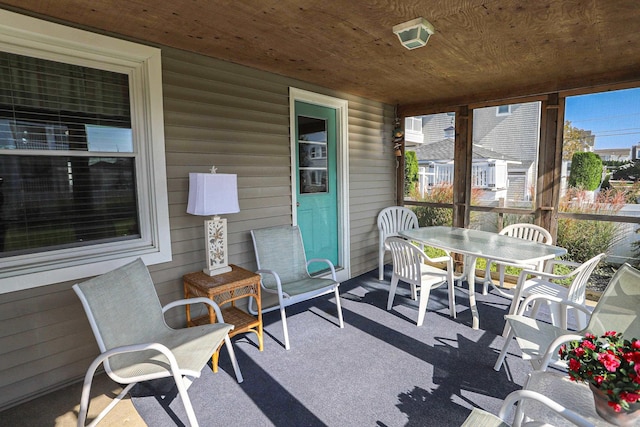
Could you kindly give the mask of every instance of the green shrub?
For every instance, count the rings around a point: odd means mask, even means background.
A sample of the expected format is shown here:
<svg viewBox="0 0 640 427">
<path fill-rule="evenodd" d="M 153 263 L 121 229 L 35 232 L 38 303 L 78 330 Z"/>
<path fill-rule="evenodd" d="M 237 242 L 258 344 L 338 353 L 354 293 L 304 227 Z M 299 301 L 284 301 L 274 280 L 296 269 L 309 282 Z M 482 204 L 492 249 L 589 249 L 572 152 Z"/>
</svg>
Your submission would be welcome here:
<svg viewBox="0 0 640 427">
<path fill-rule="evenodd" d="M 404 187 L 405 195 L 408 196 L 416 189 L 418 180 L 419 168 L 417 157 L 416 153 L 412 151 L 407 151 L 405 154 L 405 176 Z"/>
<path fill-rule="evenodd" d="M 570 175 L 568 184 L 572 187 L 577 187 L 585 190 L 592 191 L 597 189 L 601 181 L 603 168 L 601 159 L 598 155 L 592 152 L 575 152 L 572 158 Z"/>
</svg>

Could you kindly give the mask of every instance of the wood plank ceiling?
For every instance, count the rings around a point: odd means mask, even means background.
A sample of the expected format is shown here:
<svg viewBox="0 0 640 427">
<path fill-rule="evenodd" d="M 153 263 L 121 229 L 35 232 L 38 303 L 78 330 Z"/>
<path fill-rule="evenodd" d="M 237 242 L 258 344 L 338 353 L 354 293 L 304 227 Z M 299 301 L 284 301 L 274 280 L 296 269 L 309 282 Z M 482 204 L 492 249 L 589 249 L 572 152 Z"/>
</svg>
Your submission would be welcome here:
<svg viewBox="0 0 640 427">
<path fill-rule="evenodd" d="M 195 52 L 395 105 L 399 104 L 413 110 L 434 108 L 613 83 L 640 80 L 640 3 L 636 0 L 370 0 L 174 0 L 168 1 L 146 0 L 3 0 L 0 7 L 89 29 L 96 29 L 125 37 Z M 391 29 L 394 25 L 422 16 L 434 25 L 435 33 L 425 47 L 410 51 L 402 47 Z"/>
</svg>

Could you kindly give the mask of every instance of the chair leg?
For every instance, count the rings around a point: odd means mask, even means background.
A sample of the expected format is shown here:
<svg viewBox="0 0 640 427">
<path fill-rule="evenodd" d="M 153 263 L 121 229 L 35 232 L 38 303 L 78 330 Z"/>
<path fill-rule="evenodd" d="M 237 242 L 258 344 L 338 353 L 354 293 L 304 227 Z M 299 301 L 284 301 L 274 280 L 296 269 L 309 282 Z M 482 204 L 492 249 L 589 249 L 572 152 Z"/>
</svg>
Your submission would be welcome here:
<svg viewBox="0 0 640 427">
<path fill-rule="evenodd" d="M 506 356 L 507 351 L 510 343 L 514 337 L 514 333 L 512 329 L 510 328 L 509 327 L 509 332 L 506 337 L 505 342 L 497 360 L 494 366 L 494 370 L 499 372 Z"/>
<path fill-rule="evenodd" d="M 397 286 L 399 279 L 394 275 L 391 280 L 389 291 L 388 301 L 387 306 L 387 310 L 391 310 Z"/>
<path fill-rule="evenodd" d="M 80 406 L 77 423 L 78 427 L 84 427 L 89 407 L 90 393 L 92 381 L 96 371 L 99 366 L 106 358 L 104 355 L 100 355 L 91 364 L 86 373 L 83 385 Z M 122 390 L 98 415 L 89 425 L 91 427 L 97 425 L 124 397 L 136 383 L 135 382 L 127 385 Z"/>
<path fill-rule="evenodd" d="M 283 305 L 281 303 L 280 308 L 280 310 L 283 329 L 284 341 L 285 345 L 285 349 L 289 351 L 290 347 L 288 332 L 286 317 L 285 309 Z"/>
<path fill-rule="evenodd" d="M 381 280 L 381 282 L 384 278 L 384 251 L 379 251 L 379 276 L 379 280 Z"/>
<path fill-rule="evenodd" d="M 191 427 L 198 427 L 199 425 L 195 415 L 195 413 L 187 392 L 187 388 L 184 380 L 180 374 L 172 370 L 172 372 L 177 388 L 185 409 Z"/>
<path fill-rule="evenodd" d="M 417 326 L 422 326 L 426 313 L 428 301 L 430 295 L 431 287 L 423 285 L 420 293 L 419 300 L 418 316 L 417 321 Z"/>
<path fill-rule="evenodd" d="M 457 318 L 457 314 L 455 306 L 455 292 L 454 281 L 453 280 L 449 281 L 447 287 L 448 285 L 449 300 L 450 314 L 453 319 Z"/>
<path fill-rule="evenodd" d="M 344 328 L 343 316 L 342 311 L 340 297 L 339 292 L 339 288 L 336 286 L 334 290 L 336 301 L 336 307 L 338 315 L 340 328 Z"/>
<path fill-rule="evenodd" d="M 225 343 L 230 357 L 235 374 L 238 383 L 243 383 L 243 377 L 239 367 L 231 341 L 227 333 L 225 337 Z"/>
</svg>

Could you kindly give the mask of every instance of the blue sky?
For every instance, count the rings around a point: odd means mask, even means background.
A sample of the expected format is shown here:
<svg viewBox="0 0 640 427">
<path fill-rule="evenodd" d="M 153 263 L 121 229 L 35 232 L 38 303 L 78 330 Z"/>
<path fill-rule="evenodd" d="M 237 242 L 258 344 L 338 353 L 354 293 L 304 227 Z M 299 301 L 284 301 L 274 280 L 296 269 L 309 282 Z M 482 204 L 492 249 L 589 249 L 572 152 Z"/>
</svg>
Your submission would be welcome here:
<svg viewBox="0 0 640 427">
<path fill-rule="evenodd" d="M 640 142 L 640 89 L 627 89 L 622 90 L 570 97 L 566 99 L 565 120 L 571 121 L 572 126 L 586 130 L 590 130 L 596 135 L 595 142 L 595 149 L 612 148 L 627 148 Z"/>
</svg>

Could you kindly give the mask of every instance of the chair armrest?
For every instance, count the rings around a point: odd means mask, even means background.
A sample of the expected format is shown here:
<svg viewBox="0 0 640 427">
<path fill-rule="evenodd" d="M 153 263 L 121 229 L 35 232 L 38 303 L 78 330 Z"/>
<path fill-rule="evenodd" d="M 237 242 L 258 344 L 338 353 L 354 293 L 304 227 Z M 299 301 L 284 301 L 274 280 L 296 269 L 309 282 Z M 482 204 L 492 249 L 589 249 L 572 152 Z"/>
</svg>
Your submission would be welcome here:
<svg viewBox="0 0 640 427">
<path fill-rule="evenodd" d="M 584 334 L 580 333 L 567 333 L 556 338 L 551 342 L 545 351 L 544 356 L 541 361 L 540 366 L 537 370 L 540 371 L 545 371 L 550 363 L 553 356 L 557 354 L 556 349 L 563 344 L 567 342 L 576 340 L 580 340 L 584 338 Z"/>
<path fill-rule="evenodd" d="M 261 286 L 264 291 L 271 293 L 276 293 L 280 296 L 284 296 L 288 298 L 289 296 L 287 293 L 283 292 L 281 279 L 276 271 L 268 269 L 260 269 L 255 272 L 261 274 L 268 274 L 273 276 L 276 281 L 277 290 L 275 290 L 265 287 L 261 279 Z"/>
<path fill-rule="evenodd" d="M 545 268 L 545 272 L 549 272 L 549 273 L 553 272 L 553 267 L 556 265 L 563 265 L 571 267 L 578 267 L 582 264 L 576 262 L 560 259 L 554 259 L 547 261 Z"/>
<path fill-rule="evenodd" d="M 333 264 L 329 259 L 314 258 L 307 260 L 307 268 L 311 263 L 316 262 L 326 263 L 329 267 L 331 271 L 332 279 L 337 282 L 337 278 L 334 265 Z"/>
<path fill-rule="evenodd" d="M 452 262 L 453 260 L 451 256 L 443 256 L 435 258 L 431 258 L 427 256 L 427 260 L 434 263 L 440 262 L 444 262 L 449 263 L 450 261 Z"/>
<path fill-rule="evenodd" d="M 515 314 L 522 316 L 524 312 L 527 308 L 530 303 L 535 300 L 540 300 L 562 304 L 576 309 L 581 311 L 590 316 L 591 312 L 583 305 L 572 301 L 556 297 L 550 295 L 540 294 L 533 294 L 524 299 L 524 301 L 520 305 L 517 313 Z"/>
<path fill-rule="evenodd" d="M 193 304 L 202 303 L 210 305 L 214 310 L 216 314 L 216 319 L 218 319 L 219 323 L 224 323 L 224 320 L 221 311 L 219 307 L 215 302 L 208 298 L 202 297 L 196 297 L 194 298 L 182 299 L 171 302 L 161 308 L 163 313 L 175 307 Z"/>
<path fill-rule="evenodd" d="M 569 273 L 562 275 L 555 274 L 550 272 L 543 271 L 539 271 L 528 269 L 526 269 L 521 271 L 518 281 L 519 284 L 523 277 L 525 280 L 527 276 L 535 276 L 540 277 L 549 281 L 556 280 L 560 280 L 569 278 L 574 275 L 577 274 L 577 270 L 573 270 Z"/>
<path fill-rule="evenodd" d="M 543 404 L 564 418 L 576 425 L 582 427 L 593 427 L 592 423 L 586 420 L 581 416 L 575 412 L 567 408 L 548 397 L 536 391 L 522 389 L 524 390 L 517 390 L 506 396 L 497 416 L 504 421 L 508 411 L 514 403 L 518 402 L 518 403 L 525 399 L 529 399 L 537 401 Z"/>
</svg>

